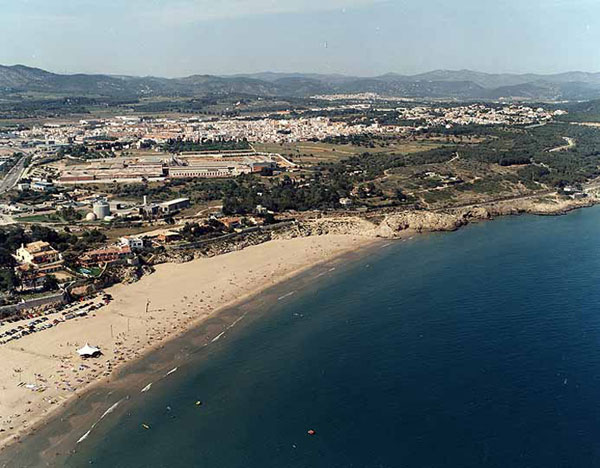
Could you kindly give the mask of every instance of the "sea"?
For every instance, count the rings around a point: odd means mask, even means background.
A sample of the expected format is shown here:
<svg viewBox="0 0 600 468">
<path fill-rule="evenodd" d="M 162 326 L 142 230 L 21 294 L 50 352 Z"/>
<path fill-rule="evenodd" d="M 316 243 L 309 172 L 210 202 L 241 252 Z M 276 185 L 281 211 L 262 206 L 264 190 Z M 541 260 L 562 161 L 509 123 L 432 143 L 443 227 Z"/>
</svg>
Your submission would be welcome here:
<svg viewBox="0 0 600 468">
<path fill-rule="evenodd" d="M 125 384 L 97 389 L 79 400 L 64 414 L 0 456 L 6 466 L 131 467 L 286 468 L 355 468 L 586 467 L 600 466 L 600 206 L 555 217 L 518 216 L 470 225 L 456 232 L 427 234 L 400 241 L 383 241 L 365 251 L 317 267 L 233 309 L 155 353 L 122 376 Z"/>
</svg>

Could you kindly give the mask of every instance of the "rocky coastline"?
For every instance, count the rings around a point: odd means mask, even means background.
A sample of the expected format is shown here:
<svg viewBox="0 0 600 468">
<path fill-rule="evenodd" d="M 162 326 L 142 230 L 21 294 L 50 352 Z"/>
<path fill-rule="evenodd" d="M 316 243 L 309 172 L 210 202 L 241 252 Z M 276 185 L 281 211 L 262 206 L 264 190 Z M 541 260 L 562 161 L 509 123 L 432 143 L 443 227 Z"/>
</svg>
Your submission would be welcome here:
<svg viewBox="0 0 600 468">
<path fill-rule="evenodd" d="M 598 203 L 600 199 L 593 196 L 580 199 L 568 199 L 552 195 L 544 197 L 502 201 L 463 207 L 450 208 L 438 211 L 416 210 L 408 210 L 388 212 L 355 213 L 351 212 L 333 215 L 319 214 L 301 217 L 293 221 L 265 229 L 214 240 L 182 248 L 164 250 L 148 258 L 141 266 L 123 266 L 111 272 L 111 283 L 132 283 L 153 272 L 156 265 L 167 263 L 186 263 L 195 259 L 217 256 L 274 240 L 278 240 L 325 235 L 349 235 L 370 238 L 394 239 L 421 233 L 433 232 L 454 231 L 471 223 L 495 219 L 500 216 L 525 214 L 546 215 L 562 215 L 572 210 L 592 206 Z"/>
</svg>

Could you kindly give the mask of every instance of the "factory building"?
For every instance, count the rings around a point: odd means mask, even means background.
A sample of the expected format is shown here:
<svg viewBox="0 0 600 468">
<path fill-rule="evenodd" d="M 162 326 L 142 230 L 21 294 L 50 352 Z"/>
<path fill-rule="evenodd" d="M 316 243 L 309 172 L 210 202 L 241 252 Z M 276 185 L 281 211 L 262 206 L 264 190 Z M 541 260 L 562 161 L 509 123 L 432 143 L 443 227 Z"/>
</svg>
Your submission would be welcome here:
<svg viewBox="0 0 600 468">
<path fill-rule="evenodd" d="M 159 206 L 162 213 L 168 214 L 176 212 L 189 207 L 190 206 L 190 202 L 189 198 L 181 198 L 162 203 Z"/>
</svg>

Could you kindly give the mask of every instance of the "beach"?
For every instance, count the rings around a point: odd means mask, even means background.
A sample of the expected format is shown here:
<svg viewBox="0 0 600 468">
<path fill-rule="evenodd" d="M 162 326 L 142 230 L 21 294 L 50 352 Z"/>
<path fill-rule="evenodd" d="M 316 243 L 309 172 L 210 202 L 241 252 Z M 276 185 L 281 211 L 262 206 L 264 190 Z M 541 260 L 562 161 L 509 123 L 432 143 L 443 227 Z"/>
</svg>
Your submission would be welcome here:
<svg viewBox="0 0 600 468">
<path fill-rule="evenodd" d="M 355 251 L 363 251 L 383 238 L 394 239 L 409 238 L 422 232 L 457 230 L 460 226 L 501 215 L 532 211 L 531 207 L 504 212 L 500 205 L 481 212 L 467 208 L 469 215 L 423 213 L 402 217 L 391 215 L 379 224 L 355 218 L 320 219 L 304 224 L 304 229 L 280 238 L 227 253 L 180 263 L 165 263 L 156 266 L 156 271 L 131 284 L 118 284 L 103 291 L 113 296 L 112 302 L 89 315 L 70 320 L 55 327 L 0 346 L 0 359 L 9 364 L 0 369 L 2 395 L 0 399 L 0 450 L 32 433 L 70 403 L 86 394 L 98 383 L 119 383 L 119 371 L 157 349 L 158 355 L 165 343 L 200 325 L 206 320 L 279 284 L 291 280 L 304 271 Z M 558 214 L 587 205 L 588 201 L 571 201 L 565 205 L 550 205 L 547 214 Z M 87 344 L 101 348 L 102 356 L 83 360 L 76 351 Z M 207 344 L 220 340 L 226 329 L 216 329 L 207 338 Z M 293 289 L 283 294 L 283 300 L 296 294 Z M 543 212 L 535 204 L 537 213 Z"/>
<path fill-rule="evenodd" d="M 597 466 L 596 435 L 600 418 L 597 409 L 600 325 L 597 275 L 599 207 L 554 218 L 535 216 L 505 217 L 494 222 L 473 224 L 450 234 L 429 234 L 398 242 L 380 241 L 326 261 L 222 310 L 111 375 L 111 380 L 91 387 L 26 437 L 2 451 L 1 467 L 163 467 L 216 466 L 226 468 L 368 466 L 397 466 L 399 459 L 407 466 Z"/>
<path fill-rule="evenodd" d="M 97 383 L 109 381 L 117 370 L 193 327 L 222 310 L 251 297 L 311 267 L 349 252 L 361 249 L 374 242 L 374 238 L 345 235 L 324 235 L 272 241 L 210 258 L 199 258 L 187 263 L 158 265 L 155 272 L 130 285 L 120 284 L 105 290 L 115 298 L 110 304 L 90 315 L 65 322 L 58 326 L 4 345 L 0 346 L 0 359 L 7 364 L 0 369 L 2 395 L 0 399 L 0 446 L 4 447 L 27 434 L 61 408 Z M 75 352 L 86 344 L 99 347 L 102 352 L 102 357 L 84 360 Z M 212 340 L 218 340 L 221 335 L 216 333 Z"/>
</svg>

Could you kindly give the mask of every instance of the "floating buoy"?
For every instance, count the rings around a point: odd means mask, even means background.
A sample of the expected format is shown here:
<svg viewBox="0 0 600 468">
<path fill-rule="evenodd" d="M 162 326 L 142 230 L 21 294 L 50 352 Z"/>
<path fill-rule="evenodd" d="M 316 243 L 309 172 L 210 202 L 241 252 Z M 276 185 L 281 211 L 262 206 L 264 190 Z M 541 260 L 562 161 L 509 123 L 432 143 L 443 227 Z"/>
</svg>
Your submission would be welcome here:
<svg viewBox="0 0 600 468">
<path fill-rule="evenodd" d="M 307 431 L 308 435 L 312 435 L 311 436 L 316 434 L 316 431 L 312 429 L 310 429 Z"/>
<path fill-rule="evenodd" d="M 202 405 L 202 401 L 199 400 L 195 402 L 196 406 L 200 406 Z"/>
<path fill-rule="evenodd" d="M 150 426 L 144 423 L 143 425 L 142 423 L 142 427 L 147 430 L 150 429 Z"/>
</svg>

